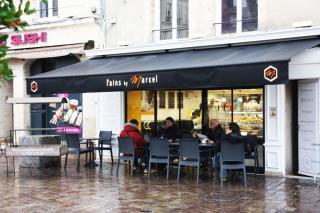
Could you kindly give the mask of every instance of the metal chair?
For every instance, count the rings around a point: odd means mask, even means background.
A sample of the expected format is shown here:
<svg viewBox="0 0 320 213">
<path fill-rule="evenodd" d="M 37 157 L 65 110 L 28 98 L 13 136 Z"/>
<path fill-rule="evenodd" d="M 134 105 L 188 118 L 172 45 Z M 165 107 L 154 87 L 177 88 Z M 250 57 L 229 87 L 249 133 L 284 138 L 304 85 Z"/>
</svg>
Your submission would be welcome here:
<svg viewBox="0 0 320 213">
<path fill-rule="evenodd" d="M 239 141 L 238 143 L 223 141 L 221 142 L 221 146 L 220 165 L 221 187 L 223 187 L 223 171 L 224 169 L 235 170 L 241 169 L 243 170 L 244 178 L 244 183 L 245 187 L 247 186 L 246 177 L 245 155 L 244 150 L 244 143 Z"/>
<path fill-rule="evenodd" d="M 245 154 L 245 159 L 250 159 L 254 161 L 254 172 L 255 176 L 256 176 L 259 165 L 258 147 L 258 141 L 257 136 L 253 135 L 248 135 L 250 136 L 246 136 L 245 140 L 246 146 L 249 146 L 250 148 L 250 152 Z"/>
<path fill-rule="evenodd" d="M 190 166 L 197 167 L 197 183 L 199 182 L 200 162 L 200 153 L 198 141 L 194 139 L 183 139 L 179 141 L 180 145 L 179 152 L 179 162 L 178 169 L 177 182 L 179 182 L 180 176 L 180 167 L 183 166 Z"/>
<path fill-rule="evenodd" d="M 91 146 L 87 143 L 81 143 L 80 140 L 79 135 L 72 135 L 66 134 L 66 139 L 68 148 L 68 152 L 66 153 L 65 162 L 65 169 L 66 169 L 68 157 L 69 154 L 76 154 L 78 158 L 77 163 L 77 168 L 79 171 L 80 165 L 80 155 L 82 154 L 86 154 L 90 153 L 92 156 L 93 158 L 93 147 Z M 86 144 L 86 146 L 85 148 L 81 148 L 81 144 Z"/>
<path fill-rule="evenodd" d="M 151 138 L 150 141 L 150 152 L 149 156 L 148 175 L 148 179 L 150 175 L 151 165 L 151 163 L 156 163 L 167 164 L 167 181 L 169 177 L 170 158 L 169 147 L 169 145 L 166 139 L 156 138 Z"/>
<path fill-rule="evenodd" d="M 100 165 L 102 165 L 103 151 L 104 150 L 108 150 L 110 151 L 112 164 L 114 163 L 113 157 L 112 146 L 111 141 L 112 143 L 112 131 L 100 131 L 99 136 L 100 140 L 98 142 L 98 147 L 97 147 L 94 149 L 99 151 L 100 163 Z"/>
<path fill-rule="evenodd" d="M 119 168 L 120 160 L 128 160 L 130 166 L 130 161 L 134 162 L 134 156 L 135 158 L 134 151 L 134 142 L 132 138 L 128 137 L 118 137 L 118 144 L 119 150 L 118 155 L 117 170 L 116 175 L 118 178 L 118 174 Z M 133 167 L 131 170 L 131 175 L 133 172 Z"/>
</svg>

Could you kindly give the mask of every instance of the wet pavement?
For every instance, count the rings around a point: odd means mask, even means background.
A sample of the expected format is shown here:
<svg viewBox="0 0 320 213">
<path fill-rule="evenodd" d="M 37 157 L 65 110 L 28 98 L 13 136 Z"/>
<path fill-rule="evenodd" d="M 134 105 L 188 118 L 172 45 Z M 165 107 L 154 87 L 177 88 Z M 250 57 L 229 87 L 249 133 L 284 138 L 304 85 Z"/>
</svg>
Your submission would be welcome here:
<svg viewBox="0 0 320 213">
<path fill-rule="evenodd" d="M 149 182 L 146 174 L 136 172 L 131 177 L 128 166 L 121 166 L 118 179 L 116 175 L 116 166 L 111 166 L 111 163 L 104 162 L 103 167 L 88 168 L 81 166 L 81 171 L 77 172 L 74 159 L 70 160 L 67 170 L 55 171 L 50 174 L 46 171 L 23 169 L 13 177 L 12 172 L 7 179 L 4 161 L 5 158 L 0 156 L 0 212 L 131 212 L 218 212 L 310 212 L 320 212 L 320 191 L 311 180 L 264 176 L 257 176 L 256 181 L 253 175 L 248 175 L 248 186 L 246 191 L 240 181 L 226 182 L 222 190 L 217 178 L 201 177 L 198 186 L 191 170 L 182 177 L 180 183 L 176 183 L 176 172 L 170 174 L 170 180 L 166 182 L 165 173 L 152 173 Z"/>
</svg>

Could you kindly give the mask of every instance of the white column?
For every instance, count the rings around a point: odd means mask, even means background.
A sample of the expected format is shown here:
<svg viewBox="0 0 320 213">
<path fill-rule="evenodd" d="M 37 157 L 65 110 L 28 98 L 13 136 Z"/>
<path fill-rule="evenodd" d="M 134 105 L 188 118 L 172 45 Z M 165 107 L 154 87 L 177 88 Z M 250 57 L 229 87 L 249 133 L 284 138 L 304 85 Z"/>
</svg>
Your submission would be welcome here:
<svg viewBox="0 0 320 213">
<path fill-rule="evenodd" d="M 25 79 L 29 74 L 27 63 L 26 61 L 17 59 L 13 59 L 9 62 L 12 69 L 14 77 L 13 82 L 13 96 L 14 98 L 23 97 L 28 97 L 27 93 L 26 92 L 26 81 Z M 15 129 L 19 129 L 30 128 L 30 107 L 29 105 L 19 104 L 15 104 L 17 105 L 13 105 L 13 128 Z M 29 134 L 26 132 L 19 132 L 21 133 L 17 133 L 17 143 L 19 137 L 25 134 Z"/>
<path fill-rule="evenodd" d="M 83 137 L 98 137 L 97 133 L 98 129 L 97 122 L 99 116 L 98 113 L 98 93 L 83 93 L 82 97 L 83 107 Z"/>
<path fill-rule="evenodd" d="M 12 106 L 11 104 L 7 104 L 6 101 L 8 97 L 12 97 L 13 95 L 13 82 L 9 82 L 5 84 L 0 83 L 0 107 L 1 111 L 0 128 L 0 137 L 5 137 L 9 136 L 9 130 L 13 128 Z"/>
<path fill-rule="evenodd" d="M 265 166 L 266 172 L 272 172 L 280 174 L 285 175 L 285 169 L 286 155 L 285 151 L 286 139 L 286 117 L 285 102 L 286 100 L 285 85 L 271 85 L 265 87 L 265 135 Z"/>
</svg>

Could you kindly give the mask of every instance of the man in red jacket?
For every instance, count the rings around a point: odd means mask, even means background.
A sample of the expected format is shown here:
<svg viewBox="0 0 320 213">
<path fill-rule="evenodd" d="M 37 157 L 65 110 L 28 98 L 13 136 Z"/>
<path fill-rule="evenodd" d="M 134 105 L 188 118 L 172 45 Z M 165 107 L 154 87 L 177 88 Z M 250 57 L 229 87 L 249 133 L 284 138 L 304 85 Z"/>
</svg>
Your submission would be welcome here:
<svg viewBox="0 0 320 213">
<path fill-rule="evenodd" d="M 138 163 L 138 158 L 140 158 L 144 157 L 144 148 L 145 143 L 143 135 L 140 132 L 138 128 L 138 122 L 136 119 L 132 119 L 129 123 L 126 123 L 123 130 L 121 131 L 120 136 L 121 137 L 130 137 L 132 138 L 134 142 L 135 152 L 135 160 L 134 164 L 137 165 Z"/>
</svg>

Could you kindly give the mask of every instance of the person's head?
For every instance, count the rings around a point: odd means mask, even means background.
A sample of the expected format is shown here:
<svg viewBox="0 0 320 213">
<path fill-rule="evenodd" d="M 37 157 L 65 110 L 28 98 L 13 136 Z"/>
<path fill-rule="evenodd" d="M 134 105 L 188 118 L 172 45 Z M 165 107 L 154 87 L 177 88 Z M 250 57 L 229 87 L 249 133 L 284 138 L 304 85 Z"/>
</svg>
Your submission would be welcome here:
<svg viewBox="0 0 320 213">
<path fill-rule="evenodd" d="M 138 124 L 138 120 L 134 119 L 132 119 L 128 122 L 130 122 L 130 124 L 132 124 L 136 126 L 138 126 L 139 122 Z"/>
<path fill-rule="evenodd" d="M 165 120 L 165 124 L 166 128 L 171 127 L 174 125 L 174 119 L 171 117 L 167 117 Z"/>
<path fill-rule="evenodd" d="M 231 122 L 230 124 L 229 122 L 228 131 L 228 132 L 233 133 L 241 134 L 240 133 L 240 128 L 238 124 L 233 122 Z"/>
<path fill-rule="evenodd" d="M 197 109 L 193 111 L 192 114 L 192 119 L 196 119 L 196 118 L 200 117 L 200 110 Z"/>
<path fill-rule="evenodd" d="M 218 119 L 211 119 L 209 123 L 209 128 L 212 129 L 216 128 L 219 124 L 219 123 Z"/>
</svg>

